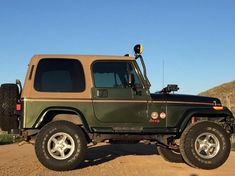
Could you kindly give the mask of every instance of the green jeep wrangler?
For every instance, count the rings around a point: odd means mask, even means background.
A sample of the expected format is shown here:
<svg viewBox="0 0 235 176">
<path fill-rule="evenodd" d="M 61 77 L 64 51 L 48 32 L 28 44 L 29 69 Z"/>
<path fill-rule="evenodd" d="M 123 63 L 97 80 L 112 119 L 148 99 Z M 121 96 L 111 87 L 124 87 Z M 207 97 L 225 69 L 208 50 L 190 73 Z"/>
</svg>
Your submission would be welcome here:
<svg viewBox="0 0 235 176">
<path fill-rule="evenodd" d="M 150 144 L 154 144 L 162 157 L 171 162 L 185 162 L 191 166 L 204 169 L 213 169 L 222 165 L 228 158 L 231 147 L 230 137 L 235 131 L 234 118 L 232 113 L 227 108 L 222 106 L 219 99 L 207 97 L 174 94 L 178 89 L 178 85 L 170 85 L 156 93 L 150 93 L 150 84 L 147 77 L 145 65 L 142 56 L 142 46 L 137 44 L 134 48 L 135 54 L 134 58 L 128 55 L 122 56 L 71 55 L 36 55 L 31 59 L 23 88 L 20 92 L 20 98 L 16 106 L 16 113 L 19 119 L 19 126 L 25 139 L 29 140 L 31 136 L 36 135 L 35 149 L 38 160 L 47 168 L 60 171 L 71 170 L 79 167 L 86 154 L 87 144 L 91 143 L 95 144 L 104 141 L 112 143 L 137 143 L 143 141 Z M 136 62 L 140 59 L 141 70 Z M 20 84 L 18 80 L 18 88 Z"/>
</svg>

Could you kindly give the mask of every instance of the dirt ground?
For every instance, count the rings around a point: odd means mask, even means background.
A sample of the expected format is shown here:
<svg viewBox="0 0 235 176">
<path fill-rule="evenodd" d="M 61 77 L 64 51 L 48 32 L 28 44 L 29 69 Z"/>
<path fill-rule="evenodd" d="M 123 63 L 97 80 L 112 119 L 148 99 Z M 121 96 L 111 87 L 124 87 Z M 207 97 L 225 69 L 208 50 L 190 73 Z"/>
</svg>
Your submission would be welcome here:
<svg viewBox="0 0 235 176">
<path fill-rule="evenodd" d="M 37 159 L 34 152 L 34 146 L 30 144 L 26 144 L 20 147 L 16 143 L 11 145 L 4 145 L 0 146 L 0 176 L 5 176 L 9 175 L 16 176 L 18 175 L 23 176 L 57 176 L 55 175 L 64 176 L 71 176 L 75 175 L 88 176 L 148 176 L 152 175 L 159 176 L 235 176 L 235 152 L 231 152 L 230 156 L 226 163 L 218 169 L 207 171 L 206 170 L 194 169 L 183 163 L 177 164 L 165 162 L 155 151 L 155 147 L 151 145 L 137 144 L 124 145 L 119 144 L 111 145 L 104 144 L 92 147 L 89 147 L 86 158 L 81 167 L 75 170 L 66 172 L 56 172 L 47 169 L 40 164 Z"/>
</svg>

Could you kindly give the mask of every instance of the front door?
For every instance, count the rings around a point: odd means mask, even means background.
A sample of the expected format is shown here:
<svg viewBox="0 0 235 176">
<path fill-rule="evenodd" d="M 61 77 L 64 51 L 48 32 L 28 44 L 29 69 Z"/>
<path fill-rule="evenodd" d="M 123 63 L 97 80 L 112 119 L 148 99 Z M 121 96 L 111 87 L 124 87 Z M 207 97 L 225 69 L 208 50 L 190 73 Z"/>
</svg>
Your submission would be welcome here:
<svg viewBox="0 0 235 176">
<path fill-rule="evenodd" d="M 92 71 L 94 83 L 93 94 L 93 105 L 96 118 L 104 125 L 107 126 L 126 127 L 136 126 L 141 128 L 137 123 L 142 123 L 148 121 L 147 112 L 147 101 L 148 97 L 146 91 L 143 87 L 143 83 L 142 83 L 140 78 L 136 72 L 136 69 L 132 61 L 96 61 L 92 66 Z M 130 85 L 130 77 L 132 81 Z"/>
</svg>

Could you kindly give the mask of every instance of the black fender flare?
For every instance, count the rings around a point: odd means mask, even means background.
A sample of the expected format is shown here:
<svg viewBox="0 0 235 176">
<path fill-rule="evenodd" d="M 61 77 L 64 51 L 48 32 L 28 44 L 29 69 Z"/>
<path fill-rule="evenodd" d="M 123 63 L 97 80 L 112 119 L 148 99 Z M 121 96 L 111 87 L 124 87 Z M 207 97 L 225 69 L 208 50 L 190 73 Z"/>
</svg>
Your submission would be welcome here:
<svg viewBox="0 0 235 176">
<path fill-rule="evenodd" d="M 182 119 L 178 124 L 179 128 L 178 132 L 181 133 L 182 133 L 185 128 L 186 128 L 188 123 L 194 115 L 195 116 L 199 116 L 203 117 L 214 118 L 223 117 L 231 119 L 234 118 L 232 112 L 227 108 L 225 106 L 223 110 L 216 110 L 212 108 L 214 107 L 209 107 L 207 108 L 194 108 L 189 110 L 185 112 Z"/>
<path fill-rule="evenodd" d="M 75 108 L 67 107 L 50 107 L 45 109 L 44 109 L 38 117 L 34 124 L 32 128 L 37 128 L 42 124 L 45 119 L 44 119 L 47 114 L 51 112 L 59 112 L 63 111 L 64 112 L 68 112 L 78 115 L 78 116 L 80 119 L 83 125 L 85 130 L 88 132 L 90 131 L 89 125 L 88 124 L 85 118 L 85 117 L 81 111 Z"/>
</svg>

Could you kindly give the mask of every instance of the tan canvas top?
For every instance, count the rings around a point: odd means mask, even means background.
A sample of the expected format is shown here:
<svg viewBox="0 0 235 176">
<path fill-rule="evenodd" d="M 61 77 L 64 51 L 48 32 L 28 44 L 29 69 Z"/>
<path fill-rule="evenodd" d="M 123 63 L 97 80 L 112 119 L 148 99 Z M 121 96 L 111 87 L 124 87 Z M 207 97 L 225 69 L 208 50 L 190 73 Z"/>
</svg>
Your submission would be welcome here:
<svg viewBox="0 0 235 176">
<path fill-rule="evenodd" d="M 61 98 L 59 97 L 68 98 L 73 98 L 77 97 L 82 98 L 91 98 L 92 79 L 92 77 L 90 71 L 90 67 L 93 62 L 97 60 L 136 60 L 132 57 L 124 56 L 112 56 L 92 55 L 70 55 L 50 54 L 45 54 L 41 55 L 34 55 L 31 60 L 29 66 L 25 80 L 22 95 L 22 97 L 27 98 Z M 84 92 L 76 93 L 63 93 L 39 92 L 34 89 L 34 80 L 35 74 L 39 61 L 44 58 L 67 59 L 78 59 L 81 63 L 83 66 L 85 77 L 86 84 L 86 88 Z M 29 79 L 29 78 L 31 74 L 31 79 Z M 34 67 L 33 69 L 31 68 Z"/>
<path fill-rule="evenodd" d="M 35 60 L 36 60 L 44 58 L 55 58 L 59 59 L 57 58 L 70 59 L 78 59 L 82 62 L 87 62 L 85 61 L 92 62 L 96 60 L 134 60 L 134 58 L 133 57 L 123 56 L 115 56 L 99 55 L 71 55 L 55 54 L 38 54 L 40 55 L 35 55 L 32 57 L 32 61 Z"/>
</svg>

